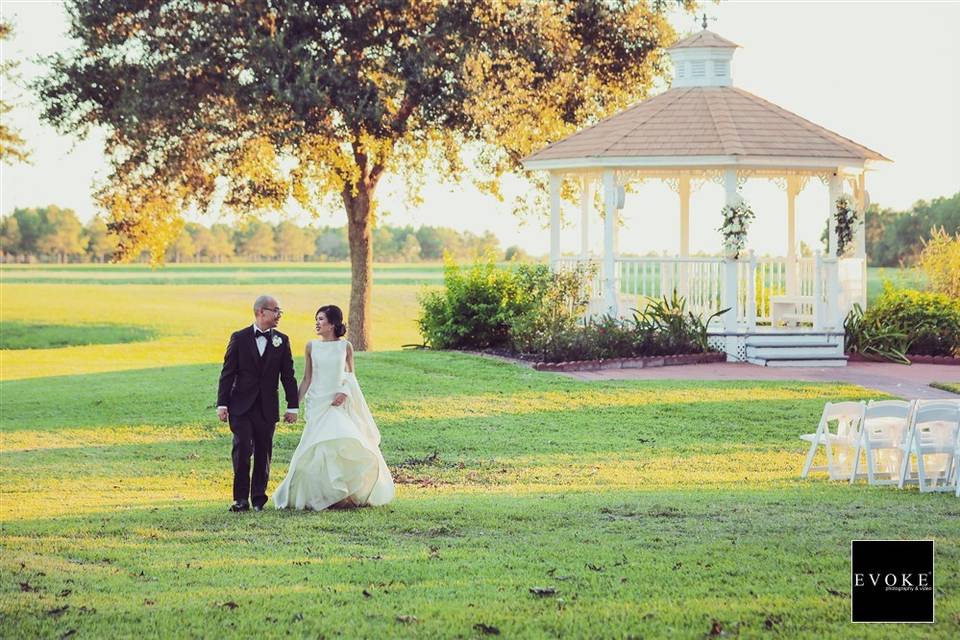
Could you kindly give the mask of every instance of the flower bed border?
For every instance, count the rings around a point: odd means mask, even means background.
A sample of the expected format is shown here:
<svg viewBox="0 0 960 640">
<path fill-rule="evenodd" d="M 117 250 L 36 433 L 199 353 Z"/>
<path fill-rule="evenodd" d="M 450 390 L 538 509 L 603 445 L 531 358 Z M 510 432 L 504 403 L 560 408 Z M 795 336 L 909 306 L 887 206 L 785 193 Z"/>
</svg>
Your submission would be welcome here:
<svg viewBox="0 0 960 640">
<path fill-rule="evenodd" d="M 537 362 L 532 365 L 535 370 L 549 372 L 593 371 L 598 370 L 621 369 L 634 369 L 681 365 L 726 362 L 727 354 L 720 352 L 699 353 L 655 356 L 605 359 L 550 363 L 552 362 Z"/>
<path fill-rule="evenodd" d="M 913 364 L 930 364 L 945 365 L 960 366 L 960 357 L 948 356 L 914 355 L 907 354 L 907 359 Z M 870 363 L 885 362 L 885 361 L 867 358 L 858 353 L 846 353 L 849 362 L 866 362 Z"/>
</svg>

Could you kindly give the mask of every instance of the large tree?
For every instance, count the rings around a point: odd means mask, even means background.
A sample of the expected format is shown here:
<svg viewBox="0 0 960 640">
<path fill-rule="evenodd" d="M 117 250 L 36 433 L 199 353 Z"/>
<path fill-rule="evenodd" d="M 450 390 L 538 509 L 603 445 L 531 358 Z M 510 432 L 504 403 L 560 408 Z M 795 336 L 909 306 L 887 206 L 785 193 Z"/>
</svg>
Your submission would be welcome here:
<svg viewBox="0 0 960 640">
<path fill-rule="evenodd" d="M 480 186 L 499 196 L 497 176 L 519 169 L 524 155 L 644 96 L 662 70 L 662 50 L 675 36 L 664 15 L 670 4 L 692 7 L 693 0 L 353 0 L 314 2 L 283 0 L 231 3 L 197 0 L 77 0 L 67 3 L 77 50 L 50 58 L 51 73 L 38 84 L 47 120 L 63 130 L 85 134 L 93 125 L 104 128 L 113 171 L 99 198 L 121 238 L 121 253 L 134 257 L 147 248 L 157 260 L 179 232 L 181 212 L 193 205 L 206 209 L 219 204 L 246 213 L 282 208 L 291 197 L 317 215 L 337 200 L 347 213 L 352 279 L 349 315 L 350 337 L 357 350 L 371 347 L 369 307 L 372 284 L 372 230 L 376 215 L 376 187 L 388 172 L 405 178 L 413 195 L 425 172 L 455 180 L 468 176 L 464 157 L 472 158 L 473 177 Z"/>
</svg>

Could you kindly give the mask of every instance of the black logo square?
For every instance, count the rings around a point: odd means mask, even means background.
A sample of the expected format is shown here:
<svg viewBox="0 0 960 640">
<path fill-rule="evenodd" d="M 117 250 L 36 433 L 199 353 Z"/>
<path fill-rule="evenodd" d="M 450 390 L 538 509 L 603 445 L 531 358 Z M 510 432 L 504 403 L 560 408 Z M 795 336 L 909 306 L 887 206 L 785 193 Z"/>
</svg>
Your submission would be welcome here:
<svg viewBox="0 0 960 640">
<path fill-rule="evenodd" d="M 857 623 L 934 623 L 934 540 L 895 541 L 857 540 L 851 542 L 851 621 Z"/>
</svg>

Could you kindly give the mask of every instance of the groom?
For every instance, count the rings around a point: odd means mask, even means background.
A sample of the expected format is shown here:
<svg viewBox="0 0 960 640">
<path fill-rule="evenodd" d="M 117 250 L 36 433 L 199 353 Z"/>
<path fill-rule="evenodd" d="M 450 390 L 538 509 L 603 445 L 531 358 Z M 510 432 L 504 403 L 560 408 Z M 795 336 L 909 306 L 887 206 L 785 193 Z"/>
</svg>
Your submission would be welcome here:
<svg viewBox="0 0 960 640">
<path fill-rule="evenodd" d="M 255 324 L 232 333 L 228 344 L 219 383 L 217 413 L 220 421 L 229 422 L 233 437 L 232 457 L 234 470 L 233 491 L 234 503 L 229 510 L 234 512 L 249 511 L 252 502 L 253 509 L 260 512 L 267 500 L 266 490 L 268 482 L 274 431 L 279 418 L 278 399 L 278 379 L 282 382 L 288 407 L 284 416 L 285 423 L 296 423 L 298 408 L 298 391 L 289 338 L 275 329 L 282 313 L 276 298 L 264 295 L 257 298 L 254 304 Z M 253 455 L 252 484 L 250 469 L 250 456 Z"/>
</svg>

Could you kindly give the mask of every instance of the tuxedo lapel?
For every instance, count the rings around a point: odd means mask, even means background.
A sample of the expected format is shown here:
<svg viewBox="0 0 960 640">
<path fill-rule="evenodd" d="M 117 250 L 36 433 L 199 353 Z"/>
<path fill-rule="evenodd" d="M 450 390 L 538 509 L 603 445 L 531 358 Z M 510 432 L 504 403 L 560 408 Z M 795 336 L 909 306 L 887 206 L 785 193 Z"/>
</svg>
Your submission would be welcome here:
<svg viewBox="0 0 960 640">
<path fill-rule="evenodd" d="M 252 327 L 248 331 L 248 341 L 251 349 L 254 362 L 258 370 L 260 370 L 262 366 L 261 358 L 256 342 L 255 333 Z"/>
<path fill-rule="evenodd" d="M 271 331 L 271 335 L 266 342 L 265 349 L 261 362 L 265 365 L 272 354 L 276 349 L 272 344 L 273 338 L 276 334 Z"/>
</svg>

